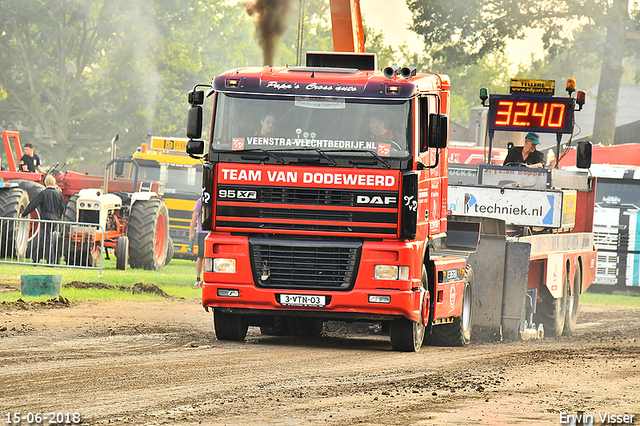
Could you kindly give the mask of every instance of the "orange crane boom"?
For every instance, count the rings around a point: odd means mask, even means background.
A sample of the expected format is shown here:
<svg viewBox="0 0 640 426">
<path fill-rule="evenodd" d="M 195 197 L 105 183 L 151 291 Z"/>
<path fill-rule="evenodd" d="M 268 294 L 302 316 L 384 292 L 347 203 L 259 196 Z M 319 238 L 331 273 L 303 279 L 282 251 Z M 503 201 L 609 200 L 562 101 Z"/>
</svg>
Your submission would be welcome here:
<svg viewBox="0 0 640 426">
<path fill-rule="evenodd" d="M 365 39 L 359 0 L 330 0 L 330 4 L 331 14 L 334 51 L 339 52 L 346 52 L 365 53 Z"/>
</svg>

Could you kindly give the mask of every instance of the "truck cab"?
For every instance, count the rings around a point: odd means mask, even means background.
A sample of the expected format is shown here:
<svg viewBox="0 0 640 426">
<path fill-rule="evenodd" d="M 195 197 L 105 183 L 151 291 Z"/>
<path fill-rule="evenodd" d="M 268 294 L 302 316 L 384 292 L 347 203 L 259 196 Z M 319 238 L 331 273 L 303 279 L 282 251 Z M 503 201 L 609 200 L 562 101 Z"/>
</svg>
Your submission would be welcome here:
<svg viewBox="0 0 640 426">
<path fill-rule="evenodd" d="M 442 74 L 417 74 L 414 67 L 391 67 L 375 72 L 375 56 L 364 54 L 308 54 L 305 67 L 233 69 L 214 78 L 207 92 L 214 102 L 208 153 L 203 169 L 203 229 L 211 231 L 205 241 L 203 306 L 214 310 L 215 329 L 219 339 L 243 340 L 249 325 L 258 325 L 264 330 L 282 330 L 281 319 L 286 319 L 291 335 L 319 329 L 326 319 L 378 322 L 390 332 L 393 349 L 417 351 L 436 324 L 453 325 L 454 342 L 468 342 L 468 328 L 460 336 L 465 280 L 465 260 L 461 257 L 437 258 L 429 254 L 441 246 L 447 229 L 447 151 L 450 78 Z M 202 110 L 205 94 L 197 85 L 189 95 L 190 105 L 187 126 L 187 153 L 203 155 Z M 448 337 L 452 334 L 448 327 L 440 327 Z"/>
</svg>

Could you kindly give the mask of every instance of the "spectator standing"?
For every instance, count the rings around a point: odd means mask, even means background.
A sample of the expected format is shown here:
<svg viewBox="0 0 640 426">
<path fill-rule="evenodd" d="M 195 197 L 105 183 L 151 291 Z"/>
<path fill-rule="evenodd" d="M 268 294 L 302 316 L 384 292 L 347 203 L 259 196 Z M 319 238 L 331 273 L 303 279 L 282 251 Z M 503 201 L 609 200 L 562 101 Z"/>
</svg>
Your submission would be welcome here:
<svg viewBox="0 0 640 426">
<path fill-rule="evenodd" d="M 41 173 L 45 173 L 41 166 L 41 161 L 39 157 L 35 152 L 33 144 L 27 142 L 24 146 L 24 150 L 25 154 L 21 157 L 20 161 L 19 170 L 25 172 L 29 172 L 34 173 L 37 171 Z"/>
<path fill-rule="evenodd" d="M 193 287 L 202 287 L 202 279 L 201 281 L 204 254 L 205 236 L 207 235 L 207 231 L 203 231 L 201 227 L 202 215 L 202 198 L 200 197 L 195 204 L 192 218 L 190 223 L 189 238 L 190 243 L 197 236 L 197 240 L 198 250 L 196 262 L 197 279 Z"/>
<path fill-rule="evenodd" d="M 32 200 L 22 214 L 22 217 L 26 217 L 37 208 L 40 207 L 40 211 L 41 219 L 52 221 L 61 221 L 65 210 L 65 204 L 63 196 L 57 186 L 55 178 L 51 175 L 47 175 L 45 179 L 45 184 L 46 188 Z M 52 239 L 53 231 L 57 229 L 57 224 L 48 222 L 40 224 L 38 245 L 34 251 L 32 248 L 32 256 L 34 263 L 38 263 L 43 256 L 47 263 L 58 263 L 54 252 L 52 254 Z M 54 240 L 54 245 L 57 245 Z"/>
</svg>

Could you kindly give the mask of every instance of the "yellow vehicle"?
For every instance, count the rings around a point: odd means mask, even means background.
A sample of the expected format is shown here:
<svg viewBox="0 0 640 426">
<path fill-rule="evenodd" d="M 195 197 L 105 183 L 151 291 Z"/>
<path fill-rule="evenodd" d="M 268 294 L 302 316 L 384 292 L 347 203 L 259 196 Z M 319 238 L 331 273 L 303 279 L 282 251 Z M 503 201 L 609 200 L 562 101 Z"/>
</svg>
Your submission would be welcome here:
<svg viewBox="0 0 640 426">
<path fill-rule="evenodd" d="M 167 138 L 156 136 L 149 136 L 148 142 L 142 145 L 133 156 L 140 168 L 139 172 L 142 179 L 156 180 L 165 183 L 164 198 L 169 209 L 170 225 L 170 236 L 173 242 L 174 257 L 187 258 L 187 250 L 189 243 L 189 227 L 195 203 L 201 194 L 202 174 L 202 161 L 188 156 L 185 152 L 187 138 Z M 197 253 L 197 249 L 195 246 L 192 252 Z"/>
</svg>

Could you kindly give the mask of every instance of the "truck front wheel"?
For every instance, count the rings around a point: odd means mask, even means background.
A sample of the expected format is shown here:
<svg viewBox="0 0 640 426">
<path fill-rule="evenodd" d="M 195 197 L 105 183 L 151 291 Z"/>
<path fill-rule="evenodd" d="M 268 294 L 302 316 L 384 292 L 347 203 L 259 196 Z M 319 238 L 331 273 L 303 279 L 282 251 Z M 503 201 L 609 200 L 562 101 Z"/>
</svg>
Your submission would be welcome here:
<svg viewBox="0 0 640 426">
<path fill-rule="evenodd" d="M 243 316 L 241 315 L 225 313 L 215 309 L 213 314 L 214 320 L 214 327 L 218 340 L 244 341 L 248 328 L 248 324 Z"/>
<path fill-rule="evenodd" d="M 397 320 L 391 322 L 389 330 L 392 349 L 396 351 L 411 352 L 418 352 L 423 344 L 425 329 L 424 321 L 422 317 L 425 313 L 425 309 L 421 309 L 421 319 L 417 322 L 411 321 L 403 317 Z M 425 290 L 424 297 L 427 295 L 428 283 L 426 270 L 423 264 L 422 271 L 422 285 Z"/>
</svg>

